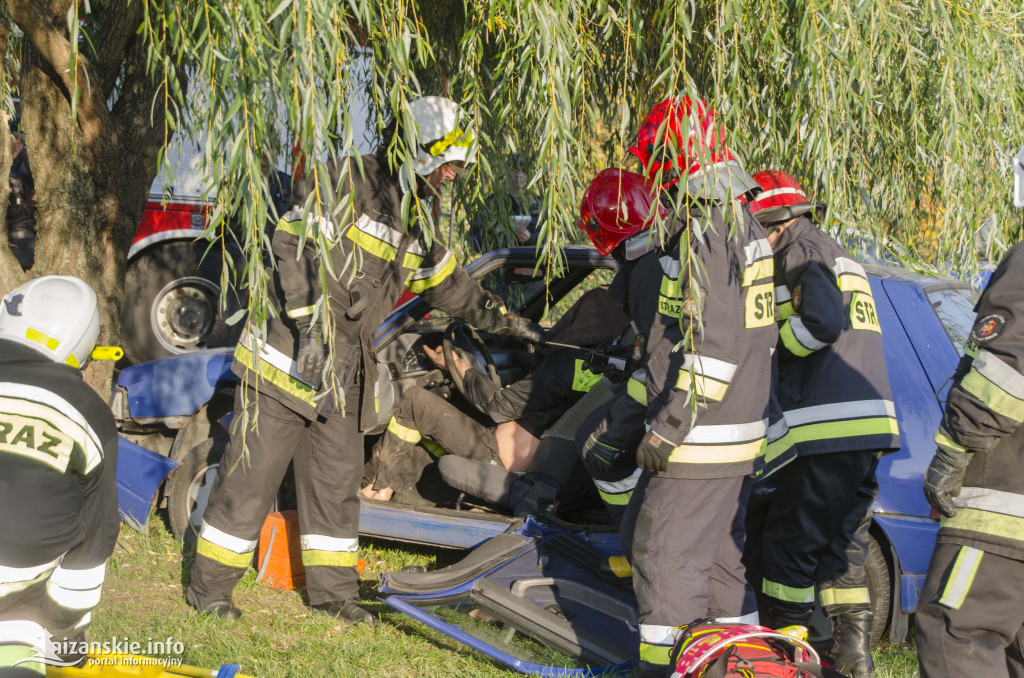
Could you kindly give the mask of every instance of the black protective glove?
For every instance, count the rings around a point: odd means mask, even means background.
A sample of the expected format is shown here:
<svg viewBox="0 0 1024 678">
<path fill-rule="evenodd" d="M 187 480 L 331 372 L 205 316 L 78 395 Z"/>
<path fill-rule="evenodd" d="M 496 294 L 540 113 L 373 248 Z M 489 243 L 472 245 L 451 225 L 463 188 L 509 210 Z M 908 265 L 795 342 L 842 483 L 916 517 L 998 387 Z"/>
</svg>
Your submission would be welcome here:
<svg viewBox="0 0 1024 678">
<path fill-rule="evenodd" d="M 474 315 L 470 322 L 477 328 L 496 335 L 517 337 L 538 344 L 543 344 L 545 339 L 543 329 L 538 325 L 507 311 L 501 298 L 487 291 L 483 305 Z"/>
<path fill-rule="evenodd" d="M 635 451 L 612 445 L 603 441 L 595 432 L 588 437 L 580 451 L 582 461 L 586 469 L 594 480 L 613 482 L 621 480 L 632 474 L 637 467 Z"/>
<path fill-rule="evenodd" d="M 939 446 L 925 474 L 924 485 L 924 490 L 927 501 L 933 508 L 945 517 L 952 517 L 956 515 L 957 510 L 951 498 L 959 496 L 965 473 L 971 457 L 971 453 L 966 451 L 954 451 Z"/>
<path fill-rule="evenodd" d="M 642 440 L 637 450 L 637 465 L 642 469 L 656 473 L 662 473 L 668 470 L 669 458 L 674 446 L 651 431 Z"/>
<path fill-rule="evenodd" d="M 322 380 L 322 375 L 329 356 L 329 350 L 323 339 L 320 323 L 310 323 L 306 321 L 297 323 L 299 334 L 299 342 L 296 360 L 297 373 L 302 380 L 310 384 L 319 384 Z"/>
<path fill-rule="evenodd" d="M 493 331 L 494 334 L 515 337 L 528 341 L 535 344 L 543 344 L 545 341 L 545 334 L 543 329 L 536 323 L 534 323 L 513 314 L 508 314 L 503 318 L 503 322 Z"/>
</svg>

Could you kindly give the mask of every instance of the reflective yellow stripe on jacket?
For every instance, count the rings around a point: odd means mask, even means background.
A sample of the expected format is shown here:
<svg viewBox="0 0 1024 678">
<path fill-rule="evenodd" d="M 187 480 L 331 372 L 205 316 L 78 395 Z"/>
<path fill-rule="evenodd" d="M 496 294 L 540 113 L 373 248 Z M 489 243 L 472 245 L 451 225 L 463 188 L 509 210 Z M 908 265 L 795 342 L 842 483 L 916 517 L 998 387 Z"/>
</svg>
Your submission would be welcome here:
<svg viewBox="0 0 1024 678">
<path fill-rule="evenodd" d="M 452 275 L 457 267 L 455 259 L 449 251 L 436 266 L 418 269 L 412 273 L 406 285 L 407 289 L 416 294 L 420 294 L 426 290 L 438 285 Z"/>
<path fill-rule="evenodd" d="M 314 397 L 317 389 L 299 378 L 294 360 L 258 338 L 247 329 L 243 333 L 236 348 L 234 356 L 237 361 L 248 369 L 257 372 L 259 376 L 296 398 L 311 405 L 315 405 Z"/>
<path fill-rule="evenodd" d="M 974 359 L 970 370 L 960 382 L 960 388 L 979 399 L 986 407 L 999 414 L 1018 422 L 1024 421 L 1024 377 L 988 350 L 980 350 Z"/>
<path fill-rule="evenodd" d="M 766 239 L 761 238 L 748 243 L 744 246 L 745 264 L 742 283 L 744 289 L 745 327 L 749 328 L 766 327 L 775 323 L 775 296 L 773 280 L 774 270 L 774 260 L 772 248 Z"/>
<path fill-rule="evenodd" d="M 647 406 L 646 371 L 641 368 L 633 372 L 627 382 L 627 395 L 633 400 L 642 405 Z"/>
<path fill-rule="evenodd" d="M 764 453 L 766 442 L 767 421 L 759 421 L 742 424 L 714 425 L 698 425 L 689 431 L 681 444 L 675 447 L 669 457 L 669 463 L 706 464 L 719 464 L 743 462 L 753 460 Z"/>
<path fill-rule="evenodd" d="M 51 467 L 58 472 L 65 473 L 70 466 L 82 474 L 89 474 L 103 461 L 99 437 L 82 414 L 67 400 L 49 390 L 28 384 L 0 383 L 0 455 L 5 453 L 28 458 Z"/>
<path fill-rule="evenodd" d="M 785 418 L 789 428 L 790 439 L 794 444 L 819 440 L 888 434 L 895 435 L 899 433 L 894 404 L 888 400 L 879 399 L 828 404 L 795 409 L 785 412 Z"/>
<path fill-rule="evenodd" d="M 685 391 L 692 391 L 697 395 L 708 400 L 721 401 L 725 395 L 737 369 L 737 365 L 713 358 L 697 355 L 691 353 L 684 357 L 676 384 L 677 389 Z"/>
</svg>

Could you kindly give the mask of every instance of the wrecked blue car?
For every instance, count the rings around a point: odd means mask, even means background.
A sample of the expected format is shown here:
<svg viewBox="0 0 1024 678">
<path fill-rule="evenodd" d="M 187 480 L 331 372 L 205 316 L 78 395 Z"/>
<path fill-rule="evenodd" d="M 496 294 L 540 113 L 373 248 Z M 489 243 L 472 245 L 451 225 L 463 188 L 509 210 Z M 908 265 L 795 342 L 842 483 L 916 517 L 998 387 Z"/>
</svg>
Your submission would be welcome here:
<svg viewBox="0 0 1024 678">
<path fill-rule="evenodd" d="M 512 511 L 435 487 L 440 477 L 426 478 L 417 505 L 361 500 L 360 533 L 369 536 L 473 551 L 459 564 L 431 573 L 392 573 L 381 584 L 388 604 L 520 670 L 540 675 L 561 675 L 628 663 L 636 649 L 636 613 L 628 575 L 615 564 L 622 547 L 599 505 L 563 507 L 555 496 Z M 875 618 L 873 641 L 887 633 L 894 642 L 903 640 L 924 579 L 938 526 L 922 493 L 922 477 L 934 451 L 932 437 L 941 416 L 946 389 L 971 326 L 976 295 L 968 283 L 886 267 L 867 267 L 883 333 L 884 348 L 899 422 L 902 450 L 883 458 L 878 470 L 880 491 L 876 504 L 866 571 Z M 154 460 L 119 466 L 120 489 L 135 488 L 121 510 L 127 522 L 143 527 L 153 503 L 165 506 L 176 537 L 194 538 L 225 443 L 237 379 L 230 371 L 231 348 L 190 353 L 128 368 L 120 373 L 113 407 L 123 435 L 165 459 L 163 471 L 151 471 L 148 484 L 138 479 Z M 466 266 L 466 271 L 524 317 L 554 319 L 582 289 L 611 281 L 617 264 L 590 247 L 566 247 L 564 275 L 546 283 L 532 247 L 492 251 Z M 423 346 L 438 340 L 451 319 L 414 298 L 397 307 L 376 332 L 374 346 L 380 364 L 381 417 L 365 426 L 369 441 L 382 431 L 409 385 L 419 385 L 459 402 L 457 387 L 423 355 Z M 523 376 L 530 349 L 506 338 L 484 337 L 497 374 L 504 385 Z M 178 464 L 157 493 L 158 477 L 173 462 Z M 281 507 L 290 501 L 286 489 L 279 497 Z"/>
</svg>

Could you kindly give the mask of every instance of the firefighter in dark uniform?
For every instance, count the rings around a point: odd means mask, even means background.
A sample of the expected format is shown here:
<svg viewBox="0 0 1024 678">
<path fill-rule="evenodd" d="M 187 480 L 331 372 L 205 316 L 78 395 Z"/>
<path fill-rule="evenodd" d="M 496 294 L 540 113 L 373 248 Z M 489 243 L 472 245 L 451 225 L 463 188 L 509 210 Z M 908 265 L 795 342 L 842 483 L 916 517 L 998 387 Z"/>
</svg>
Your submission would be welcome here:
<svg viewBox="0 0 1024 678">
<path fill-rule="evenodd" d="M 455 369 L 462 378 L 468 400 L 496 426 L 490 426 L 465 413 L 440 395 L 415 386 L 405 392 L 400 406 L 374 451 L 377 476 L 362 492 L 369 498 L 388 501 L 396 491 L 400 496 L 409 493 L 434 455 L 450 454 L 486 463 L 495 463 L 511 472 L 521 473 L 529 471 L 543 433 L 602 378 L 602 371 L 589 363 L 591 352 L 577 348 L 555 348 L 554 352 L 542 357 L 527 376 L 503 388 L 453 353 Z M 547 337 L 548 341 L 584 347 L 602 346 L 615 339 L 628 327 L 628 319 L 603 287 L 586 292 L 553 327 Z M 424 346 L 425 353 L 442 369 L 446 368 L 444 356 Z M 449 465 L 446 477 L 459 476 L 458 464 Z M 471 474 L 474 464 L 462 464 Z"/>
<path fill-rule="evenodd" d="M 669 99 L 652 109 L 642 125 L 633 151 L 651 178 L 659 178 L 685 214 L 673 204 L 664 222 L 664 241 L 651 237 L 661 278 L 639 293 L 657 298 L 657 308 L 647 340 L 647 431 L 636 449 L 636 464 L 644 470 L 623 518 L 623 540 L 631 542 L 633 581 L 639 608 L 640 642 L 640 676 L 667 676 L 676 627 L 708 616 L 745 621 L 757 614 L 740 563 L 746 480 L 765 450 L 770 382 L 770 351 L 776 335 L 771 297 L 772 254 L 760 226 L 735 199 L 756 186 L 725 146 L 723 128 L 703 100 Z"/>
<path fill-rule="evenodd" d="M 30 671 L 42 676 L 44 665 L 26 658 L 54 655 L 49 641 L 80 640 L 100 599 L 106 561 L 114 549 L 119 528 L 115 474 L 117 459 L 117 432 L 109 406 L 83 380 L 80 372 L 92 356 L 100 329 L 95 292 L 81 280 L 66 276 L 48 276 L 31 280 L 4 297 L 0 313 L 0 674 L 11 676 Z"/>
<path fill-rule="evenodd" d="M 765 520 L 776 489 L 779 471 L 796 458 L 796 452 L 777 394 L 778 372 L 778 356 L 773 348 L 772 355 L 772 385 L 770 397 L 765 454 L 756 466 L 752 476 L 744 527 L 745 538 L 742 558 L 747 580 L 753 589 L 759 610 L 768 607 L 761 592 L 763 581 L 763 536 Z"/>
<path fill-rule="evenodd" d="M 602 254 L 613 256 L 620 264 L 609 291 L 625 308 L 633 325 L 636 337 L 630 363 L 631 374 L 625 384 L 613 388 L 612 397 L 589 414 L 578 429 L 576 436 L 577 451 L 613 521 L 619 526 L 642 472 L 636 465 L 635 450 L 644 434 L 647 410 L 646 373 L 646 342 L 657 312 L 658 295 L 649 292 L 660 285 L 663 275 L 658 261 L 659 251 L 649 230 L 654 222 L 667 216 L 667 210 L 658 202 L 652 181 L 640 175 L 610 167 L 598 173 L 588 187 L 581 202 L 580 226 Z M 622 543 L 628 555 L 628 542 Z"/>
<path fill-rule="evenodd" d="M 442 182 L 453 178 L 457 166 L 474 161 L 475 143 L 463 110 L 444 97 L 424 97 L 409 103 L 409 113 L 416 122 L 419 144 L 410 166 L 392 169 L 386 156 L 387 141 L 401 131 L 385 130 L 386 142 L 376 154 L 362 155 L 361 166 L 347 157 L 329 163 L 330 186 L 314 186 L 309 176 L 293 188 L 293 209 L 282 217 L 272 239 L 274 308 L 263 336 L 252 326 L 242 333 L 233 368 L 244 384 L 236 393 L 235 429 L 216 478 L 203 521 L 186 601 L 198 610 L 236 619 L 241 614 L 231 601 L 231 592 L 251 561 L 258 534 L 290 461 L 295 465 L 302 559 L 305 569 L 309 602 L 313 609 L 346 620 L 373 623 L 374 618 L 357 603 L 359 579 L 356 566 L 359 503 L 358 494 L 364 461 L 359 421 L 375 422 L 379 403 L 377 368 L 372 350 L 372 335 L 405 288 L 418 294 L 434 306 L 464 318 L 486 331 L 537 340 L 540 332 L 509 313 L 466 274 L 437 238 L 427 238 L 421 220 L 403 220 L 402 199 L 414 191 L 412 211 L 421 199 L 436 195 Z M 351 196 L 351 210 L 341 201 L 341 217 L 325 218 L 326 206 L 317 200 L 317 192 L 339 188 Z M 330 247 L 331 262 L 319 262 L 312 239 L 320 239 Z"/>
<path fill-rule="evenodd" d="M 858 678 L 874 675 L 869 644 L 872 619 L 864 569 L 873 501 L 878 489 L 875 474 L 880 455 L 899 450 L 899 434 L 883 352 L 881 332 L 867 275 L 863 267 L 810 220 L 814 207 L 796 181 L 784 172 L 766 171 L 755 176 L 762 190 L 749 203 L 750 210 L 765 226 L 774 249 L 775 300 L 780 327 L 778 396 L 798 458 L 779 472 L 776 491 L 766 514 L 763 541 L 762 620 L 771 626 L 807 625 L 813 608 L 816 584 L 823 610 L 836 621 L 834 653 L 838 669 Z"/>
<path fill-rule="evenodd" d="M 925 476 L 925 493 L 930 503 L 943 517 L 916 614 L 917 647 L 921 678 L 941 678 L 970 675 L 991 677 L 1024 676 L 1024 427 L 1020 426 L 1024 418 L 1024 242 L 1012 247 L 992 276 L 975 309 L 978 314 L 964 356 L 956 370 L 940 427 L 935 436 L 937 451 Z"/>
</svg>

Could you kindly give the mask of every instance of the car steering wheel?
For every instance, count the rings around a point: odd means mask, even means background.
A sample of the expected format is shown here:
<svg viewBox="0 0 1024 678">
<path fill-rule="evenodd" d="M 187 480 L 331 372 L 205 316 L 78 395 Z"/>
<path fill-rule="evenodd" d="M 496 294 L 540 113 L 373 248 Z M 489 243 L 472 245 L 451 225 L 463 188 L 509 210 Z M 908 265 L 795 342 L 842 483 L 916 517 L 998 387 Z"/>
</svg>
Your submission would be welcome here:
<svg viewBox="0 0 1024 678">
<path fill-rule="evenodd" d="M 487 373 L 494 384 L 501 389 L 501 382 L 497 372 L 493 358 L 485 344 L 475 329 L 461 321 L 456 321 L 449 324 L 445 329 L 443 334 L 442 349 L 446 366 L 457 389 L 465 396 L 466 392 L 464 382 L 455 365 L 453 349 L 457 347 L 469 354 L 471 366 L 476 361 L 472 358 L 477 358 L 485 364 Z"/>
</svg>

